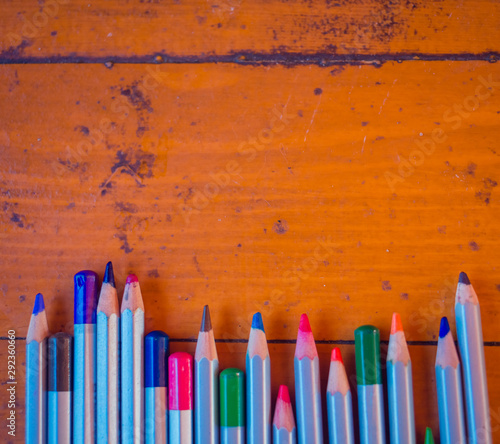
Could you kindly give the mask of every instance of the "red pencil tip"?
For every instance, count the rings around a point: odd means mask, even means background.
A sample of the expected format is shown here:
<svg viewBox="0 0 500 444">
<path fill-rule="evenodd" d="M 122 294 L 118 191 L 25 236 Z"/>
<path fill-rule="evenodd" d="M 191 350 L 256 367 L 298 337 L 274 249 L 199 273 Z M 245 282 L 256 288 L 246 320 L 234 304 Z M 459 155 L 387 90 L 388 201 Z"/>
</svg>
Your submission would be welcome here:
<svg viewBox="0 0 500 444">
<path fill-rule="evenodd" d="M 281 400 L 286 403 L 291 403 L 288 387 L 285 385 L 280 385 L 278 395 L 278 399 Z"/>
<path fill-rule="evenodd" d="M 127 278 L 126 283 L 129 284 L 134 282 L 138 282 L 138 280 L 137 276 L 133 274 L 129 274 Z"/>
<path fill-rule="evenodd" d="M 392 318 L 391 333 L 391 334 L 395 334 L 396 332 L 403 331 L 403 328 L 400 315 L 398 314 L 400 313 L 394 313 Z"/>
<path fill-rule="evenodd" d="M 331 361 L 337 361 L 342 363 L 343 365 L 343 361 L 340 349 L 337 347 L 336 347 L 332 350 L 331 355 Z"/>
<path fill-rule="evenodd" d="M 306 314 L 302 314 L 300 320 L 299 326 L 299 330 L 303 332 L 312 332 L 311 326 L 310 325 L 309 320 Z"/>
</svg>

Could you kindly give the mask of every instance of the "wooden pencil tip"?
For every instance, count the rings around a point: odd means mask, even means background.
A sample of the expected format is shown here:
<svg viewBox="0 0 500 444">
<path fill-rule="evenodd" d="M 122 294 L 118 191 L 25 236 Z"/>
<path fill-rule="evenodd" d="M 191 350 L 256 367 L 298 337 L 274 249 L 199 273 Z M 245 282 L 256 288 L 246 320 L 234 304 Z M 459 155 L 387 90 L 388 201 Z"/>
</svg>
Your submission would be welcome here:
<svg viewBox="0 0 500 444">
<path fill-rule="evenodd" d="M 394 312 L 396 313 L 393 313 L 391 329 L 391 334 L 395 334 L 397 332 L 402 332 L 403 330 L 403 328 L 401 318 L 399 314 L 399 313 Z"/>
<path fill-rule="evenodd" d="M 449 323 L 447 317 L 442 317 L 440 325 L 439 336 L 441 338 L 443 338 L 449 333 L 450 329 Z"/>
<path fill-rule="evenodd" d="M 203 332 L 208 332 L 213 329 L 212 328 L 211 318 L 208 304 L 204 306 L 202 321 L 200 331 Z"/>
<path fill-rule="evenodd" d="M 331 353 L 331 360 L 332 362 L 335 361 L 339 362 L 343 364 L 343 360 L 340 349 L 338 347 L 334 347 Z"/>
<path fill-rule="evenodd" d="M 299 330 L 303 332 L 312 332 L 312 331 L 308 317 L 305 313 L 301 315 L 299 326 Z"/>
<path fill-rule="evenodd" d="M 136 282 L 138 282 L 138 279 L 136 275 L 134 274 L 129 274 L 127 278 L 126 283 L 129 284 Z"/>
<path fill-rule="evenodd" d="M 33 315 L 36 315 L 40 313 L 45 310 L 45 308 L 43 296 L 40 292 L 36 296 L 33 311 Z"/>
<path fill-rule="evenodd" d="M 470 281 L 466 273 L 464 272 L 460 272 L 459 278 L 458 282 L 462 284 L 469 285 L 470 285 Z"/>
<path fill-rule="evenodd" d="M 280 385 L 278 395 L 278 400 L 280 400 L 286 403 L 291 403 L 288 387 L 285 385 Z"/>
<path fill-rule="evenodd" d="M 114 275 L 113 266 L 111 261 L 109 261 L 106 266 L 103 282 L 111 285 L 116 288 Z"/>
</svg>

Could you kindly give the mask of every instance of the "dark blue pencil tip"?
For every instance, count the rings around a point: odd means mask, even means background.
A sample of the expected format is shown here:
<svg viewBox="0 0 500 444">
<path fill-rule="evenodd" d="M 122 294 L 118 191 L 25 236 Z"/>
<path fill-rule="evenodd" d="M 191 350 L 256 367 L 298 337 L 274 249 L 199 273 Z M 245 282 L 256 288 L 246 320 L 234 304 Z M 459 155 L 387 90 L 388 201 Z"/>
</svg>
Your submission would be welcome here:
<svg viewBox="0 0 500 444">
<path fill-rule="evenodd" d="M 211 318 L 208 304 L 204 306 L 203 314 L 200 331 L 203 332 L 208 332 L 213 329 L 212 328 Z"/>
<path fill-rule="evenodd" d="M 45 310 L 45 308 L 43 296 L 40 292 L 36 296 L 33 311 L 33 315 L 36 315 Z"/>
<path fill-rule="evenodd" d="M 111 285 L 116 288 L 115 281 L 113 267 L 112 263 L 113 262 L 109 261 L 106 266 L 103 282 Z"/>
<path fill-rule="evenodd" d="M 258 312 L 254 314 L 251 327 L 257 329 L 264 331 L 264 327 L 261 313 L 259 312 Z"/>
<path fill-rule="evenodd" d="M 444 338 L 450 331 L 450 328 L 449 323 L 447 317 L 442 317 L 440 325 L 439 336 L 440 338 Z"/>
<path fill-rule="evenodd" d="M 466 285 L 470 285 L 470 281 L 466 273 L 465 272 L 461 272 L 459 276 L 459 278 L 458 282 Z"/>
</svg>

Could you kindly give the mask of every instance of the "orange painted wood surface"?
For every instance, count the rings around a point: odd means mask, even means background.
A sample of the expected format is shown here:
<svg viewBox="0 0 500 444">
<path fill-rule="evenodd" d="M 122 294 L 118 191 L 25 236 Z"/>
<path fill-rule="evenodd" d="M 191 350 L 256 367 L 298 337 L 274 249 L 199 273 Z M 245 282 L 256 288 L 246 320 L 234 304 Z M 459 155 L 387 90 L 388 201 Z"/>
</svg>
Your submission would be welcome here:
<svg viewBox="0 0 500 444">
<path fill-rule="evenodd" d="M 10 0 L 2 3 L 0 49 L 3 56 L 10 59 L 60 57 L 133 58 L 163 54 L 170 56 L 192 56 L 193 60 L 214 56 L 229 56 L 237 54 L 251 59 L 255 54 L 322 54 L 326 60 L 333 55 L 414 54 L 473 54 L 494 52 L 493 58 L 498 58 L 500 35 L 498 23 L 500 4 L 494 0 L 456 2 L 452 0 L 435 2 L 419 1 L 386 2 L 378 0 L 356 1 L 251 1 L 235 0 L 207 1 L 89 1 L 47 0 L 41 3 L 34 0 Z"/>
<path fill-rule="evenodd" d="M 172 350 L 194 350 L 203 305 L 210 304 L 222 367 L 242 366 L 252 313 L 262 311 L 273 363 L 273 397 L 283 381 L 293 390 L 293 351 L 300 313 L 308 313 L 320 351 L 323 389 L 326 385 L 329 353 L 340 342 L 350 376 L 354 370 L 353 331 L 363 322 L 379 326 L 382 340 L 388 340 L 392 311 L 400 311 L 413 357 L 416 415 L 420 442 L 427 424 L 438 434 L 434 365 L 439 318 L 448 315 L 454 332 L 454 294 L 459 271 L 467 272 L 480 298 L 495 441 L 500 441 L 500 374 L 496 364 L 500 351 L 499 197 L 500 137 L 500 67 L 494 62 L 498 56 L 500 3 L 492 1 L 386 3 L 377 2 L 272 2 L 228 0 L 221 2 L 78 2 L 4 1 L 0 18 L 0 67 L 0 281 L 2 295 L 0 361 L 5 362 L 7 330 L 15 329 L 18 337 L 17 436 L 4 442 L 24 442 L 24 342 L 35 293 L 44 293 L 51 331 L 72 331 L 73 274 L 88 267 L 102 275 L 106 261 L 113 260 L 120 298 L 128 272 L 138 274 L 145 302 L 147 331 L 163 328 L 174 340 Z M 6 418 L 6 391 L 1 390 L 0 417 Z"/>
</svg>

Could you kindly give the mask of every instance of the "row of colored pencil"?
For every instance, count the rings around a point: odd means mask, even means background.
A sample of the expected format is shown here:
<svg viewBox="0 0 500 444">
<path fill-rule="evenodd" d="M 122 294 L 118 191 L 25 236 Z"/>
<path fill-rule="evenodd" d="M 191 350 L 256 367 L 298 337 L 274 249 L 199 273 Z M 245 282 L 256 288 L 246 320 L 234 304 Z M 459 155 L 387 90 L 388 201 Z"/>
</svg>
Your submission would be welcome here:
<svg viewBox="0 0 500 444">
<path fill-rule="evenodd" d="M 322 404 L 318 352 L 307 315 L 301 315 L 294 358 L 296 423 L 287 386 L 280 386 L 272 421 L 271 402 L 271 362 L 261 313 L 253 316 L 246 357 L 246 372 L 235 368 L 228 368 L 219 373 L 219 363 L 209 309 L 205 306 L 194 357 L 185 352 L 169 353 L 169 336 L 162 331 L 144 332 L 144 307 L 138 279 L 135 275 L 128 275 L 120 310 L 112 265 L 108 263 L 98 298 L 98 275 L 90 270 L 75 274 L 74 337 L 65 332 L 50 336 L 42 294 L 37 295 L 27 337 L 26 410 L 26 443 L 104 443 L 247 444 L 319 444 L 324 442 Z M 492 444 L 481 322 L 478 299 L 466 275 L 461 272 L 457 290 L 455 311 L 461 362 L 458 356 L 447 319 L 441 320 L 435 366 L 441 443 Z M 379 330 L 370 324 L 355 329 L 356 369 L 360 440 L 362 444 L 381 444 L 386 442 Z M 411 360 L 400 317 L 396 312 L 393 316 L 386 363 L 389 412 L 389 434 L 391 444 L 416 444 Z M 326 397 L 329 444 L 354 444 L 354 426 L 350 386 L 339 348 L 333 348 L 331 357 Z M 427 428 L 425 442 L 433 443 L 432 431 Z"/>
</svg>

